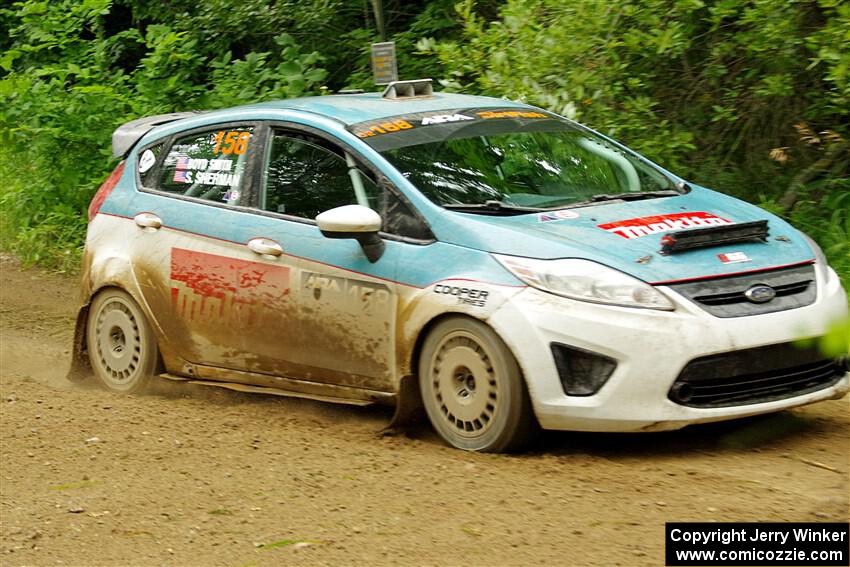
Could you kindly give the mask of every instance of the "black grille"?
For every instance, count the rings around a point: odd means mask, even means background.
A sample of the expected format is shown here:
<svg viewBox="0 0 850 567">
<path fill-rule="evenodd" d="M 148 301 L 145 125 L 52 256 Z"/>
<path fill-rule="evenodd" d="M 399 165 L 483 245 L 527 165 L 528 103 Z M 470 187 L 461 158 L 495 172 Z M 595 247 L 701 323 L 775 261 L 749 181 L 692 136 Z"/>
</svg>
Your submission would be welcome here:
<svg viewBox="0 0 850 567">
<path fill-rule="evenodd" d="M 679 404 L 694 407 L 723 407 L 768 402 L 796 396 L 815 391 L 835 384 L 843 375 L 846 370 L 839 360 L 826 359 L 815 349 L 800 348 L 790 343 L 779 344 L 697 358 L 687 364 L 673 385 L 668 395 L 669 399 Z"/>
<path fill-rule="evenodd" d="M 812 304 L 816 298 L 816 285 L 813 265 L 806 265 L 764 272 L 674 284 L 669 286 L 698 305 L 714 316 L 725 318 L 763 314 L 797 308 Z M 776 294 L 772 300 L 764 303 L 755 303 L 746 298 L 745 292 L 750 288 L 759 285 L 772 287 Z"/>
</svg>

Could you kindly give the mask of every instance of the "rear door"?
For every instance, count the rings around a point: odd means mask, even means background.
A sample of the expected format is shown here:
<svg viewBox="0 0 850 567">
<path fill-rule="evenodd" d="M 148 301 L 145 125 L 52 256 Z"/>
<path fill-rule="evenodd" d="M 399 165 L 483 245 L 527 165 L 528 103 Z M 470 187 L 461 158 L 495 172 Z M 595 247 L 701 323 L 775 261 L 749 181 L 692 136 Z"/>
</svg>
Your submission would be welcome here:
<svg viewBox="0 0 850 567">
<path fill-rule="evenodd" d="M 256 160 L 261 156 L 259 124 L 230 123 L 203 128 L 176 136 L 169 140 L 142 150 L 138 161 L 140 191 L 130 205 L 137 227 L 135 237 L 127 244 L 133 248 L 134 270 L 141 291 L 159 327 L 164 354 L 174 373 L 195 374 L 198 366 L 211 366 L 241 370 L 251 369 L 253 361 L 245 330 L 262 323 L 261 314 L 270 309 L 286 310 L 289 291 L 289 269 L 266 240 L 253 238 L 250 223 L 254 216 L 244 204 L 250 201 Z"/>
</svg>

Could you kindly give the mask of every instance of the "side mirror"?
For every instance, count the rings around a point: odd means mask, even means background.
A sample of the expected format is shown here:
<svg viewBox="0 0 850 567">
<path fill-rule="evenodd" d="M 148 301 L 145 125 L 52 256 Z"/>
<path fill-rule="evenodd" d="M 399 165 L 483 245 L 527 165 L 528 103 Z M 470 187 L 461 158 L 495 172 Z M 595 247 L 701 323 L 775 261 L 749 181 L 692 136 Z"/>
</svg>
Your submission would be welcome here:
<svg viewBox="0 0 850 567">
<path fill-rule="evenodd" d="M 315 219 L 323 236 L 335 239 L 356 239 L 360 244 L 368 260 L 374 264 L 383 254 L 385 246 L 383 241 L 378 235 L 382 224 L 382 220 L 379 214 L 370 208 L 359 205 L 346 205 L 320 213 Z"/>
</svg>

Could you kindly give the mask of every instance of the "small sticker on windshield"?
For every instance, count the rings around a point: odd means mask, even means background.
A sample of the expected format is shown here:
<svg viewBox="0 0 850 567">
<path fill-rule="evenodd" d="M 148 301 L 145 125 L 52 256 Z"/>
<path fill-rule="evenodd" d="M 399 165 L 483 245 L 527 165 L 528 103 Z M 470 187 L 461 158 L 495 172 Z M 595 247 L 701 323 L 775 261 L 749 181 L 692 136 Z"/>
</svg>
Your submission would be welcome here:
<svg viewBox="0 0 850 567">
<path fill-rule="evenodd" d="M 482 119 L 505 119 L 528 118 L 550 118 L 547 115 L 540 112 L 519 110 L 505 110 L 501 111 L 483 111 L 475 113 Z"/>
<path fill-rule="evenodd" d="M 139 172 L 143 174 L 149 170 L 154 164 L 156 160 L 155 154 L 149 149 L 143 152 L 140 158 L 139 163 Z"/>
<path fill-rule="evenodd" d="M 561 210 L 557 211 L 552 211 L 538 214 L 538 222 L 545 222 L 579 218 L 581 214 L 570 210 Z"/>
<path fill-rule="evenodd" d="M 366 138 L 378 135 L 396 132 L 413 128 L 414 126 L 405 120 L 399 119 L 397 120 L 380 122 L 375 124 L 372 124 L 366 128 L 354 132 L 357 137 Z"/>
</svg>

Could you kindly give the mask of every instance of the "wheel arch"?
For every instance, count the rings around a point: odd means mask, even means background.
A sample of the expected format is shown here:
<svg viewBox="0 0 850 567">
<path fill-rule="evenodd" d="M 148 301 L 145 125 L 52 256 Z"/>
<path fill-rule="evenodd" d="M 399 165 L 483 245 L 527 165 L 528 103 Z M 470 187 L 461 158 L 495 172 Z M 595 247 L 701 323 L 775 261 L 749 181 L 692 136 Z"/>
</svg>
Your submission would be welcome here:
<svg viewBox="0 0 850 567">
<path fill-rule="evenodd" d="M 419 368 L 419 360 L 425 340 L 434 328 L 442 322 L 446 320 L 455 318 L 475 320 L 488 326 L 502 340 L 506 347 L 512 351 L 510 343 L 504 339 L 498 329 L 492 326 L 486 318 L 477 317 L 465 312 L 451 311 L 437 314 L 422 325 L 416 333 L 416 337 L 412 342 L 412 347 L 406 352 L 402 367 L 402 373 L 399 381 L 395 413 L 388 427 L 392 428 L 412 425 L 421 421 L 425 416 L 418 376 Z M 528 392 L 530 392 L 527 378 L 518 357 L 514 355 L 520 370 L 520 375 Z M 533 418 L 537 419 L 535 409 Z"/>
<path fill-rule="evenodd" d="M 439 313 L 425 322 L 417 331 L 410 347 L 403 352 L 399 381 L 394 414 L 388 428 L 406 427 L 418 424 L 426 418 L 418 378 L 418 362 L 423 343 L 433 327 L 445 319 L 457 316 L 469 316 L 465 314 L 456 312 Z"/>
</svg>

